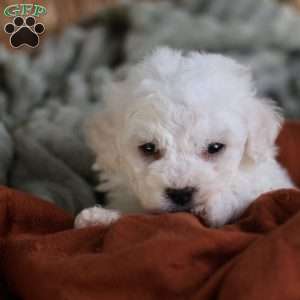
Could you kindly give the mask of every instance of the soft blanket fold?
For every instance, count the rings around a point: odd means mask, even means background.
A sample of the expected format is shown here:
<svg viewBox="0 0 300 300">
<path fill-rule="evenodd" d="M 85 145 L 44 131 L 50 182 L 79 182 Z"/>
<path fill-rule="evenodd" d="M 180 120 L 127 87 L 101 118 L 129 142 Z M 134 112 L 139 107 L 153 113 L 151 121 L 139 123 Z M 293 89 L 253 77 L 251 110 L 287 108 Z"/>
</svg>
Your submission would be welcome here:
<svg viewBox="0 0 300 300">
<path fill-rule="evenodd" d="M 0 191 L 0 282 L 0 297 L 12 297 L 31 300 L 40 299 L 83 299 L 106 299 L 146 299 L 240 299 L 300 299 L 300 192 L 296 190 L 282 190 L 262 195 L 246 212 L 238 222 L 220 229 L 211 229 L 204 226 L 198 218 L 186 213 L 126 216 L 110 227 L 99 226 L 78 230 L 72 229 L 73 217 L 51 204 L 24 193 L 2 187 Z M 285 126 L 278 140 L 281 150 L 279 160 L 287 166 L 295 182 L 300 186 L 300 160 L 298 156 L 300 145 L 300 124 L 296 122 L 288 122 Z"/>
</svg>

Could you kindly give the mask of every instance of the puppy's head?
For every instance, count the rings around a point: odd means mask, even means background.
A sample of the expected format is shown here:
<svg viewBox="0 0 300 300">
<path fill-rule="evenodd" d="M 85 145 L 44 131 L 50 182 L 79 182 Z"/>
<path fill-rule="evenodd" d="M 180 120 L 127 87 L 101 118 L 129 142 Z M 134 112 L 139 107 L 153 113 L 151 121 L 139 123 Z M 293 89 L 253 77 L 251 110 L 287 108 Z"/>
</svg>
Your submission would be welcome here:
<svg viewBox="0 0 300 300">
<path fill-rule="evenodd" d="M 140 200 L 143 207 L 152 211 L 187 210 L 209 198 L 223 189 L 232 185 L 239 173 L 254 168 L 264 160 L 272 159 L 276 153 L 274 144 L 282 120 L 275 106 L 270 102 L 256 97 L 249 71 L 231 59 L 218 55 L 192 52 L 184 56 L 181 52 L 165 48 L 160 48 L 131 70 L 126 81 L 110 84 L 105 91 L 106 107 L 88 122 L 88 140 L 97 156 L 97 163 L 104 171 L 107 182 L 104 186 L 108 189 L 121 185 L 125 186 Z"/>
</svg>

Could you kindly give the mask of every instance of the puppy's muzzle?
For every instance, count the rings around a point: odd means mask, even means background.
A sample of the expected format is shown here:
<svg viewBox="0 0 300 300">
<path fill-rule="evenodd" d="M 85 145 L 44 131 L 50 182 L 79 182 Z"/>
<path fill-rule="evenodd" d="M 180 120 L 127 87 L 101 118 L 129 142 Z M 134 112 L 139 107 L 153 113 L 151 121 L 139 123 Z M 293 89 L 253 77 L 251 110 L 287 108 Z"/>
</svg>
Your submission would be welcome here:
<svg viewBox="0 0 300 300">
<path fill-rule="evenodd" d="M 186 187 L 182 189 L 178 189 L 168 188 L 165 190 L 165 193 L 168 199 L 172 201 L 172 203 L 176 205 L 177 206 L 187 206 L 191 203 L 193 198 L 193 194 L 195 193 L 196 189 L 192 187 Z"/>
</svg>

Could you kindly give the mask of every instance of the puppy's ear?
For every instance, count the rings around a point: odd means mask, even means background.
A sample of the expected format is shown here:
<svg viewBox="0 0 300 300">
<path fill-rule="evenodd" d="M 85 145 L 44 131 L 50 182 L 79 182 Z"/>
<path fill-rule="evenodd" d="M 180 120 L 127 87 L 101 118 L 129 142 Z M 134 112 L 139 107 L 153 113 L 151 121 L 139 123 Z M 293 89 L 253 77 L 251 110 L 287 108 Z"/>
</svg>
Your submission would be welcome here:
<svg viewBox="0 0 300 300">
<path fill-rule="evenodd" d="M 113 117 L 113 113 L 106 110 L 106 109 L 93 115 L 88 119 L 86 121 L 84 125 L 85 136 L 89 146 L 93 151 L 96 155 L 96 164 L 99 169 L 103 170 L 109 174 L 115 172 L 118 168 L 120 158 L 119 157 L 118 151 L 115 131 L 117 130 L 115 124 Z"/>
<path fill-rule="evenodd" d="M 281 128 L 283 122 L 283 118 L 281 112 L 279 108 L 272 100 L 266 99 L 260 99 L 256 98 L 251 100 L 251 105 L 246 117 L 248 125 L 248 136 L 246 144 L 246 152 L 247 158 L 254 162 L 259 162 L 275 155 L 276 155 L 276 149 L 275 142 Z"/>
</svg>

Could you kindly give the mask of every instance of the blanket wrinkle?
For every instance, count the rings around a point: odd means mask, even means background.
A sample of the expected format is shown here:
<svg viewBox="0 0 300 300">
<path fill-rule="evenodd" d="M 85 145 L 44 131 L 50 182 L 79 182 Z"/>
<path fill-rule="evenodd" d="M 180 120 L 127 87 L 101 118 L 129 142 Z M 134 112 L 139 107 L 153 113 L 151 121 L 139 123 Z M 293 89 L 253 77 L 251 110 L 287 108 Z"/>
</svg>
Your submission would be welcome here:
<svg viewBox="0 0 300 300">
<path fill-rule="evenodd" d="M 270 299 L 279 300 L 300 299 L 300 234 L 300 191 L 296 189 L 283 189 L 261 195 L 236 222 L 219 229 L 207 228 L 199 218 L 185 212 L 177 213 L 128 215 L 108 227 L 102 225 L 81 229 L 73 229 L 74 217 L 57 206 L 32 195 L 2 186 L 0 192 L 0 299 L 48 300 L 52 299 L 65 300 L 91 300 L 95 299 L 116 300 L 161 300 L 170 299 L 179 300 L 186 299 L 193 300 Z M 296 138 L 300 132 L 300 123 L 287 121 L 278 140 L 281 148 L 279 159 L 288 169 L 295 183 L 299 185 L 300 162 L 295 154 L 300 145 L 300 139 Z M 295 159 L 292 163 L 290 157 Z"/>
</svg>

